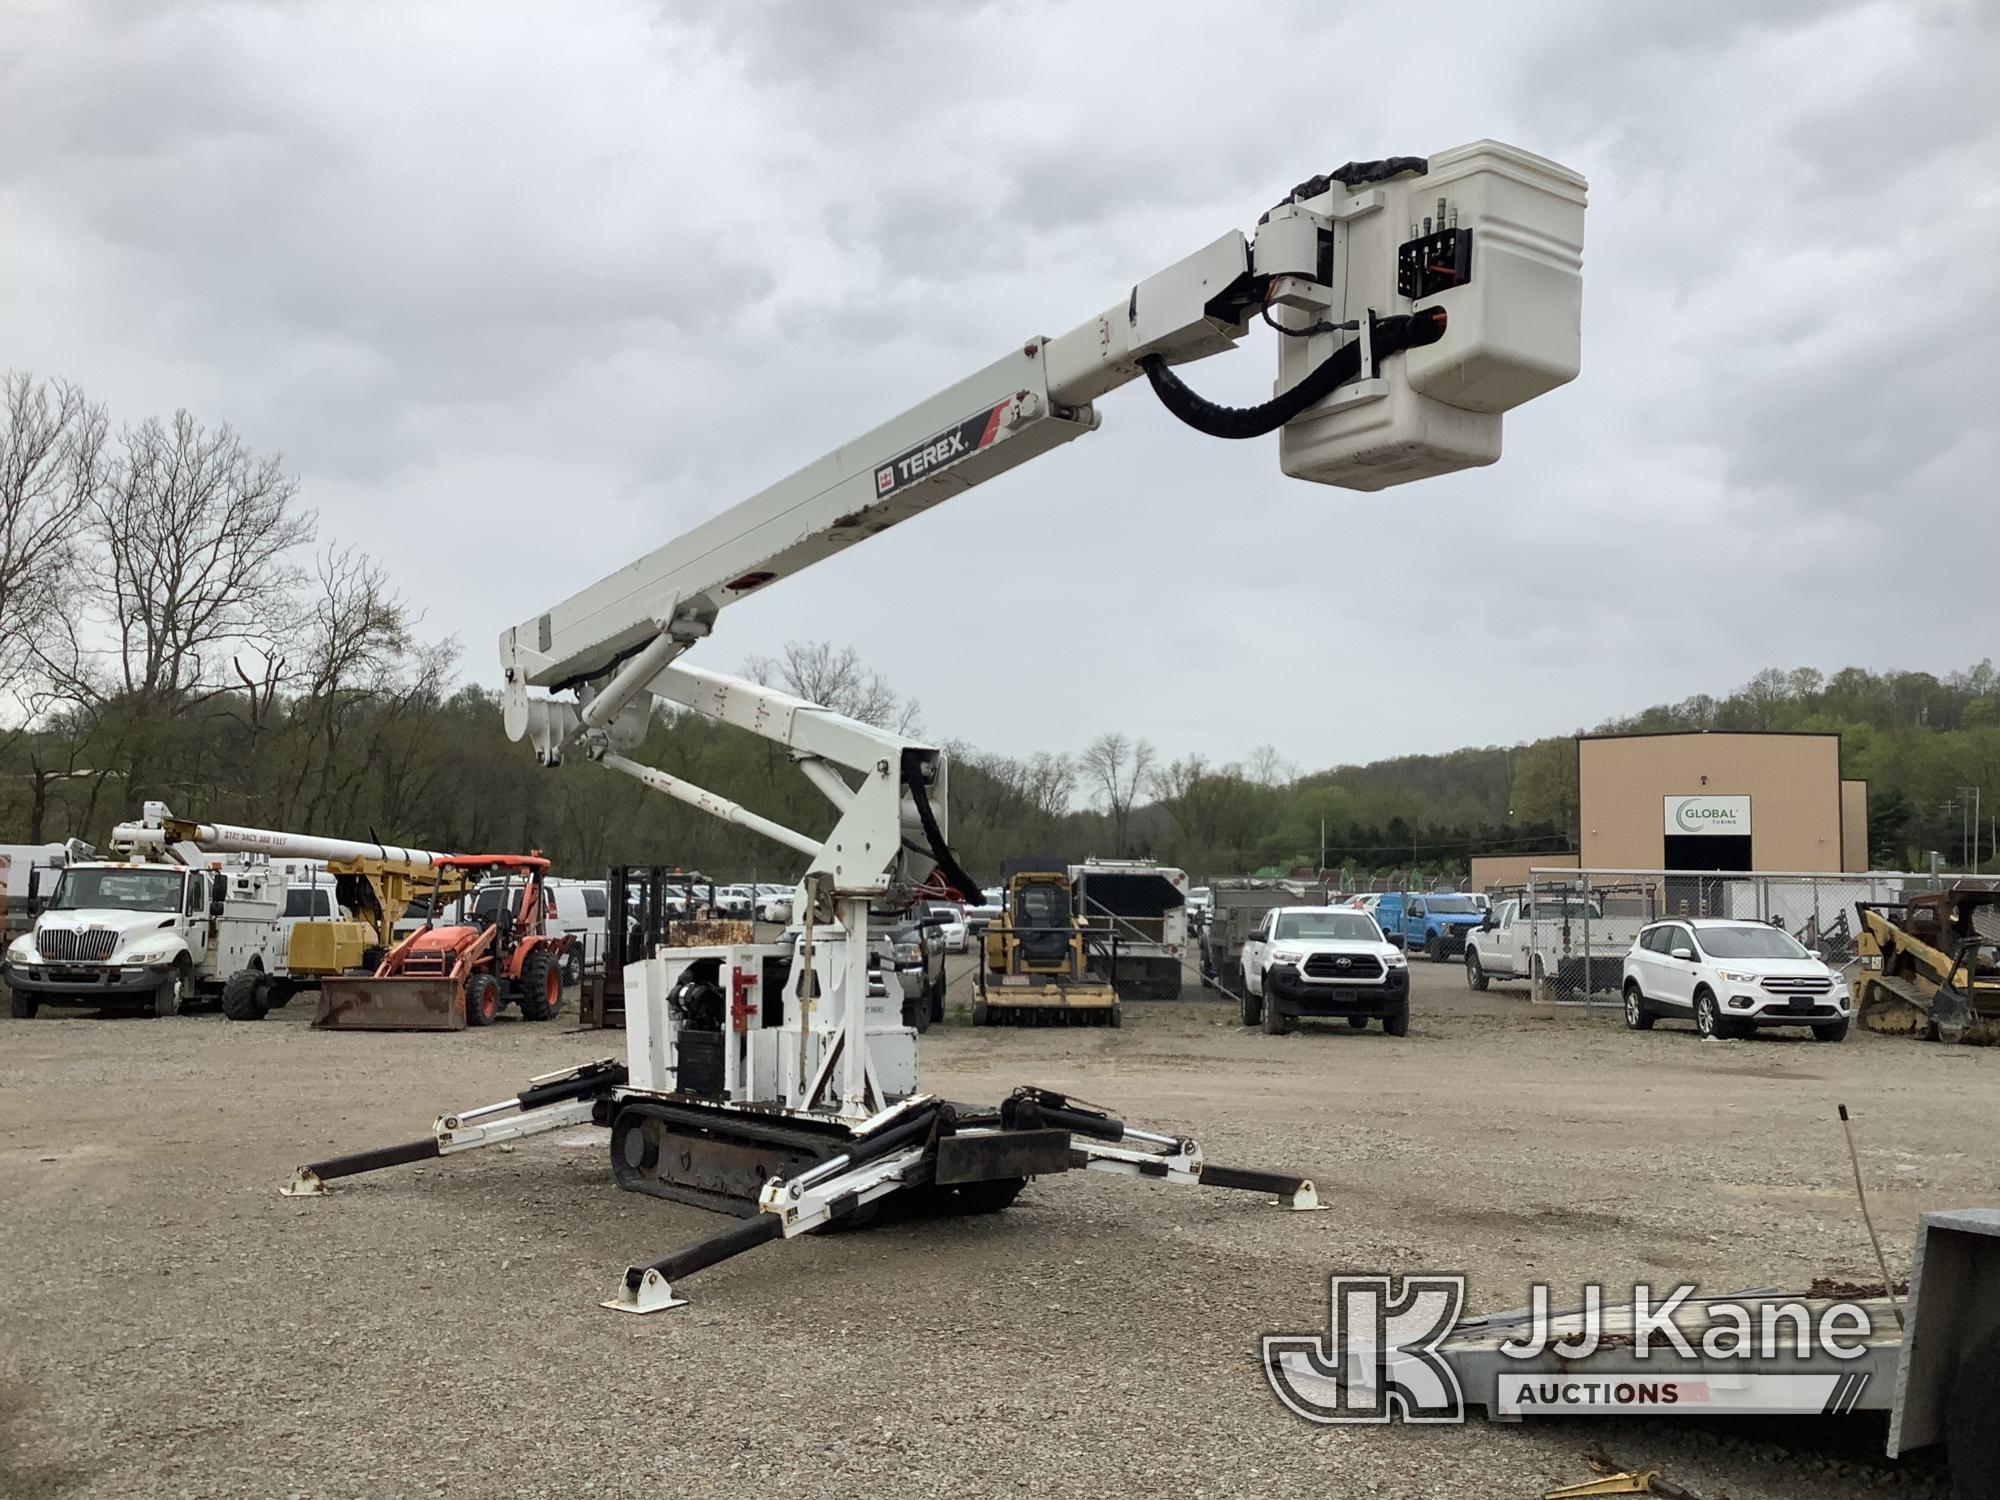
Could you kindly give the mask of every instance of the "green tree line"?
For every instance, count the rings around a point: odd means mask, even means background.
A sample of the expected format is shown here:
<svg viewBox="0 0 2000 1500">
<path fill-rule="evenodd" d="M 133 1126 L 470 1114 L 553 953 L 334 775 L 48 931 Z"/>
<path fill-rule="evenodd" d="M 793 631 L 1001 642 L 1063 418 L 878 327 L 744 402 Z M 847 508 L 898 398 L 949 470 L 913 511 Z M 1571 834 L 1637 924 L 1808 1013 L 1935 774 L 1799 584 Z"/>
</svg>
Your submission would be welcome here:
<svg viewBox="0 0 2000 1500">
<path fill-rule="evenodd" d="M 500 731 L 497 694 L 459 681 L 457 642 L 430 638 L 381 565 L 353 550 L 325 547 L 281 462 L 184 413 L 118 429 L 74 387 L 10 373 L 0 403 L 0 843 L 78 838 L 99 844 L 149 798 L 198 818 L 467 851 L 542 848 L 569 874 L 619 863 L 666 863 L 730 878 L 790 878 L 802 864 L 795 854 L 586 762 L 547 772 Z M 1145 739 L 1110 730 L 1087 744 L 1010 758 L 951 743 L 951 837 L 968 869 L 988 880 L 1011 853 L 1155 856 L 1201 875 L 1309 868 L 1461 875 L 1473 854 L 1574 848 L 1577 776 L 1572 736 L 1301 772 L 1265 747 L 1241 762 L 1162 758 Z M 1598 726 L 1604 730 L 1727 729 L 1835 730 L 1842 734 L 1842 773 L 1871 783 L 1871 857 L 1878 866 L 1907 866 L 1933 847 L 1957 860 L 1968 786 L 2000 812 L 2000 679 L 1985 661 L 1952 673 L 1767 670 L 1724 698 L 1698 696 Z M 815 836 L 831 829 L 833 809 L 774 745 L 692 714 L 660 709 L 634 757 Z M 921 709 L 841 645 L 795 641 L 776 658 L 744 661 L 743 673 L 872 722 L 921 733 Z"/>
</svg>

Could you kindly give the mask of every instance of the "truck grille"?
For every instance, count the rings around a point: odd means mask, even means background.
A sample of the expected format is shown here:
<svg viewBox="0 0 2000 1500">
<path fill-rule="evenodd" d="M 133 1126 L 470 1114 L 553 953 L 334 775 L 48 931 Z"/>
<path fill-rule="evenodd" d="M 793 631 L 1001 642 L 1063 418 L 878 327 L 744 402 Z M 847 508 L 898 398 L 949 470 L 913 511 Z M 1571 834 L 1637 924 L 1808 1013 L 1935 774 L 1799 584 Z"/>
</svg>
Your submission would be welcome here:
<svg viewBox="0 0 2000 1500">
<path fill-rule="evenodd" d="M 1823 995 L 1831 992 L 1833 981 L 1827 976 L 1812 977 L 1808 976 L 1794 977 L 1766 977 L 1762 982 L 1762 987 L 1771 994 L 1785 996 L 1806 996 Z"/>
<path fill-rule="evenodd" d="M 44 959 L 54 962 L 102 962 L 108 960 L 115 945 L 116 933 L 109 929 L 89 929 L 81 931 L 65 929 L 45 929 L 36 935 L 36 949 Z"/>
<path fill-rule="evenodd" d="M 1303 973 L 1311 978 L 1342 980 L 1366 980 L 1379 978 L 1383 972 L 1380 960 L 1371 955 L 1340 955 L 1316 953 L 1308 956 L 1303 966 Z"/>
</svg>

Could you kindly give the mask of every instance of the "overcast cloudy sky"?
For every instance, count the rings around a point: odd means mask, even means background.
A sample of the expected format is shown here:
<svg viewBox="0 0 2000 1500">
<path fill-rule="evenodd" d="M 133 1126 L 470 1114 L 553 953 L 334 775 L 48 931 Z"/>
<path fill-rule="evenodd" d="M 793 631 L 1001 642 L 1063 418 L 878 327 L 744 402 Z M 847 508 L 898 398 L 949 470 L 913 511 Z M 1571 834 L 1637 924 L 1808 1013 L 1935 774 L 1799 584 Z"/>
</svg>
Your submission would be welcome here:
<svg viewBox="0 0 2000 1500">
<path fill-rule="evenodd" d="M 1942 668 L 2000 651 L 1995 326 L 2000 300 L 2000 7 L 1975 3 L 1557 3 L 1389 5 L 971 4 L 85 4 L 0 4 L 0 365 L 73 378 L 125 420 L 184 406 L 286 456 L 328 534 L 383 555 L 435 634 L 461 637 L 467 675 L 494 684 L 497 633 L 1034 335 L 1064 332 L 1153 270 L 1255 217 L 1293 183 L 1351 158 L 1427 153 L 1489 135 L 1557 159 L 1589 177 L 1583 376 L 1509 417 L 1500 465 L 1369 497 L 1282 479 L 1274 441 L 1220 444 L 1178 427 L 1139 386 L 1100 402 L 1102 431 L 733 609 L 695 660 L 727 669 L 794 636 L 849 642 L 922 705 L 930 732 L 1009 752 L 1076 748 L 1107 727 L 1225 759 L 1268 741 L 1300 767 L 1563 732 L 1648 703 L 1733 687 L 1765 664 Z M 1259 400 L 1272 376 L 1268 335 L 1188 373 L 1220 399 Z"/>
</svg>

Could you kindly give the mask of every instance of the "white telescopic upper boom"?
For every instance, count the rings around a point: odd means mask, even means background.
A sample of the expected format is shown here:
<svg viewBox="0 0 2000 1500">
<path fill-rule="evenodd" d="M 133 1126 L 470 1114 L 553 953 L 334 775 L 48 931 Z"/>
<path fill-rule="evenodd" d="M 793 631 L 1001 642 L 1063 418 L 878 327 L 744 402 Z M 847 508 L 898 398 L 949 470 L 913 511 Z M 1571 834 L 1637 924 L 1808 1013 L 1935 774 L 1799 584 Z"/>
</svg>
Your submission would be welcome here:
<svg viewBox="0 0 2000 1500">
<path fill-rule="evenodd" d="M 208 854 L 251 853 L 280 858 L 334 860 L 369 858 L 427 867 L 451 856 L 443 853 L 372 842 L 337 839 L 178 818 L 161 802 L 146 802 L 140 822 L 119 824 L 113 831 L 113 848 L 136 850 L 167 850 L 178 844 L 193 844 Z"/>
</svg>

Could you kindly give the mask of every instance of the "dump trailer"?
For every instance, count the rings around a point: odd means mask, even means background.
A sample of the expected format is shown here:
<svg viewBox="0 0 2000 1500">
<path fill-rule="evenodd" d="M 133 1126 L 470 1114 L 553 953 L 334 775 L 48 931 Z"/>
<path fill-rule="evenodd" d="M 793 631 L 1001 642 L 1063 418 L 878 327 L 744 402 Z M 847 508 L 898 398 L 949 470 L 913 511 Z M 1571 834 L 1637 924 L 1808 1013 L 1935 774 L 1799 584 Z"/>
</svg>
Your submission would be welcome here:
<svg viewBox="0 0 2000 1500">
<path fill-rule="evenodd" d="M 1324 885 L 1264 879 L 1244 878 L 1211 881 L 1211 912 L 1201 940 L 1200 969 L 1202 983 L 1239 997 L 1243 989 L 1241 959 L 1243 946 L 1271 910 L 1281 907 L 1328 904 Z"/>
<path fill-rule="evenodd" d="M 1887 1034 L 1920 1036 L 1949 1043 L 2000 1043 L 2000 886 L 1962 881 L 1945 890 L 1918 894 L 1900 902 L 1857 902 L 1862 925 L 1856 944 L 1869 969 L 1859 981 L 1856 1013 L 1863 1028 Z"/>
<path fill-rule="evenodd" d="M 1086 922 L 1079 916 L 1068 866 L 1058 859 L 1024 855 L 1004 862 L 1002 911 L 984 933 L 973 1017 L 974 1025 L 1121 1025 L 1121 1005 L 1113 985 L 1091 973 L 1085 942 Z"/>
<path fill-rule="evenodd" d="M 1088 925 L 1087 950 L 1091 971 L 1111 984 L 1121 999 L 1174 1000 L 1182 996 L 1184 956 L 1188 939 L 1187 882 L 1186 872 L 1145 861 L 1090 860 L 1070 868 L 1077 909 Z"/>
<path fill-rule="evenodd" d="M 515 1004 L 527 1020 L 553 1020 L 562 1003 L 562 966 L 574 938 L 547 932 L 545 884 L 549 861 L 537 855 L 447 855 L 435 860 L 430 916 L 389 950 L 372 976 L 328 976 L 320 981 L 320 1000 L 312 1025 L 327 1030 L 454 1030 L 491 1024 L 505 1005 Z M 447 881 L 479 888 L 458 904 L 459 915 L 447 922 L 439 919 Z"/>
</svg>

